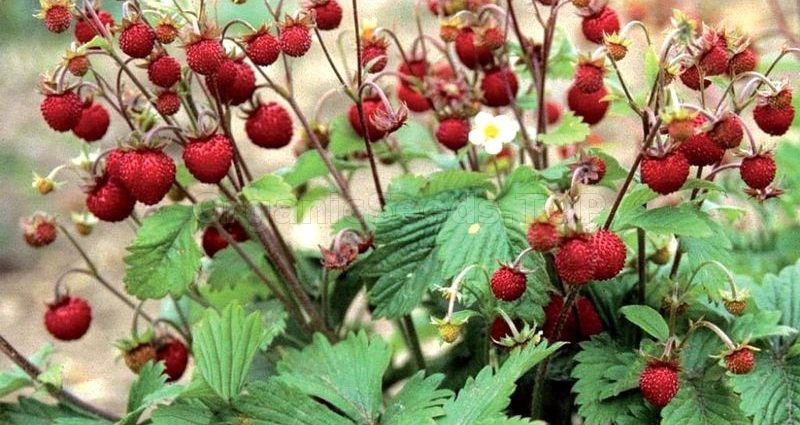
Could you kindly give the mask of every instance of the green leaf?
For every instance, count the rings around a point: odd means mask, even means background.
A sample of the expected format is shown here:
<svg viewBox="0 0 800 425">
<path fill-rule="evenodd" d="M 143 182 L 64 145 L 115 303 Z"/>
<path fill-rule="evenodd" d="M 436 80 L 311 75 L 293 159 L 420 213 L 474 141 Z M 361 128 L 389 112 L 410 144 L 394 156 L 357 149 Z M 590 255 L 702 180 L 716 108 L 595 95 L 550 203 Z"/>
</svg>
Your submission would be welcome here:
<svg viewBox="0 0 800 425">
<path fill-rule="evenodd" d="M 290 207 L 294 206 L 298 202 L 292 190 L 292 186 L 285 182 L 283 178 L 274 174 L 266 174 L 257 180 L 252 182 L 243 188 L 242 192 L 249 201 L 255 203 L 262 203 L 269 206 Z"/>
<path fill-rule="evenodd" d="M 209 309 L 204 318 L 195 329 L 193 346 L 197 367 L 204 379 L 221 398 L 228 401 L 239 393 L 256 352 L 263 343 L 265 338 L 265 331 L 259 314 L 255 312 L 245 317 L 244 309 L 240 305 L 233 304 L 226 307 L 221 317 L 214 309 Z"/>
<path fill-rule="evenodd" d="M 169 294 L 180 297 L 194 280 L 196 273 L 200 266 L 201 252 L 194 239 L 194 235 L 197 229 L 197 220 L 192 207 L 180 205 L 171 205 L 160 209 L 154 214 L 145 218 L 133 244 L 127 248 L 129 253 L 124 259 L 126 270 L 124 280 L 128 293 L 143 299 L 159 299 Z"/>
<path fill-rule="evenodd" d="M 669 336 L 669 330 L 668 325 L 662 316 L 654 309 L 645 305 L 631 305 L 620 308 L 620 310 L 627 319 L 655 338 L 659 341 L 665 341 Z"/>
<path fill-rule="evenodd" d="M 546 340 L 538 344 L 529 344 L 522 349 L 516 348 L 499 368 L 495 369 L 490 366 L 486 366 L 473 378 L 469 378 L 457 395 L 446 402 L 443 407 L 446 415 L 437 423 L 441 425 L 471 425 L 482 421 L 499 419 L 510 401 L 510 397 L 516 386 L 516 382 L 520 377 L 534 366 L 558 350 L 564 344 L 558 343 L 548 346 Z"/>
<path fill-rule="evenodd" d="M 263 350 L 267 349 L 274 339 L 283 333 L 286 328 L 286 322 L 288 315 L 283 306 L 278 300 L 272 299 L 267 301 L 251 305 L 253 310 L 260 312 L 263 325 L 265 330 L 264 335 L 265 335 L 260 348 Z"/>
<path fill-rule="evenodd" d="M 756 368 L 747 375 L 736 375 L 731 377 L 734 391 L 741 396 L 740 408 L 751 418 L 754 425 L 786 424 L 800 424 L 800 364 L 795 357 L 790 359 L 778 357 L 773 353 L 767 352 L 761 352 L 756 355 Z"/>
<path fill-rule="evenodd" d="M 662 425 L 745 425 L 749 423 L 737 406 L 739 399 L 718 379 L 683 379 L 678 392 L 674 399 L 662 410 Z"/>
<path fill-rule="evenodd" d="M 247 394 L 234 399 L 235 408 L 247 416 L 247 423 L 254 425 L 353 425 L 353 422 L 333 412 L 326 406 L 305 395 L 298 389 L 278 379 L 271 379 L 266 382 L 254 382 L 248 385 Z"/>
<path fill-rule="evenodd" d="M 434 141 L 433 136 L 429 130 L 418 122 L 408 120 L 405 125 L 391 135 L 398 140 L 403 156 L 409 158 L 432 158 L 434 154 L 438 152 L 437 143 Z"/>
<path fill-rule="evenodd" d="M 571 38 L 564 28 L 557 26 L 554 35 L 548 63 L 547 77 L 555 79 L 570 79 L 574 78 L 575 68 L 575 63 L 577 60 L 577 51 L 575 47 L 571 42 Z"/>
<path fill-rule="evenodd" d="M 631 221 L 641 215 L 644 211 L 643 205 L 657 198 L 659 195 L 644 185 L 635 184 L 623 198 L 614 219 L 612 229 L 618 231 L 626 227 L 630 227 Z M 595 220 L 600 223 L 604 222 L 608 214 L 608 209 Z"/>
<path fill-rule="evenodd" d="M 82 425 L 90 424 L 94 425 L 109 424 L 107 421 L 102 421 L 90 418 L 85 414 L 65 405 L 52 405 L 46 404 L 32 398 L 24 397 L 19 397 L 16 403 L 0 403 L 0 423 L 7 425 L 50 425 L 62 423 L 68 420 L 80 420 L 84 421 Z"/>
<path fill-rule="evenodd" d="M 284 168 L 277 170 L 274 174 L 282 177 L 286 183 L 296 188 L 306 183 L 314 178 L 327 176 L 329 171 L 321 157 L 317 151 L 312 149 L 300 155 L 295 161 L 293 166 Z M 333 158 L 333 164 L 337 169 L 344 170 L 356 170 L 364 167 L 366 165 Z"/>
<path fill-rule="evenodd" d="M 141 369 L 136 380 L 132 383 L 129 393 L 127 407 L 127 411 L 128 415 L 124 418 L 124 423 L 135 423 L 145 408 L 149 406 L 147 402 L 147 397 L 161 390 L 165 387 L 167 378 L 164 372 L 164 366 L 162 362 L 154 363 L 150 361 Z"/>
<path fill-rule="evenodd" d="M 516 105 L 522 110 L 536 110 L 538 107 L 538 96 L 534 93 L 523 93 L 517 97 L 516 101 Z"/>
<path fill-rule="evenodd" d="M 683 204 L 676 207 L 664 207 L 647 210 L 635 216 L 629 218 L 627 224 L 632 227 L 638 227 L 652 233 L 663 234 L 690 235 L 696 237 L 706 237 L 712 235 L 712 229 L 707 225 L 706 216 L 693 205 L 689 204 Z"/>
<path fill-rule="evenodd" d="M 572 389 L 577 394 L 576 402 L 579 406 L 578 412 L 585 420 L 585 425 L 605 425 L 609 423 L 657 423 L 652 417 L 654 412 L 647 407 L 638 389 L 638 379 L 645 365 L 642 357 L 635 354 L 632 350 L 624 348 L 606 334 L 602 334 L 580 344 L 581 350 L 575 357 L 576 364 L 570 375 L 577 380 Z"/>
<path fill-rule="evenodd" d="M 781 311 L 769 310 L 762 310 L 754 313 L 750 313 L 737 317 L 730 332 L 731 338 L 736 341 L 747 340 L 754 341 L 765 338 L 777 336 L 782 337 L 788 337 L 794 335 L 798 332 L 795 328 L 780 324 L 782 315 Z"/>
<path fill-rule="evenodd" d="M 314 341 L 302 351 L 289 352 L 277 365 L 280 380 L 300 390 L 305 394 L 325 401 L 356 422 L 361 423 L 376 423 L 382 411 L 382 377 L 391 360 L 391 351 L 380 337 L 369 340 L 366 333 L 351 334 L 344 340 L 333 346 L 321 335 L 315 335 Z"/>
<path fill-rule="evenodd" d="M 154 411 L 151 417 L 153 425 L 211 425 L 213 417 L 213 415 L 209 408 L 203 404 L 198 402 L 190 403 L 176 403 L 172 405 L 162 406 Z"/>
<path fill-rule="evenodd" d="M 25 387 L 34 385 L 34 383 L 30 376 L 21 369 L 15 366 L 11 370 L 0 372 L 0 397 L 5 396 Z M 38 367 L 43 368 L 47 359 L 55 350 L 52 343 L 47 343 L 30 357 L 29 361 Z"/>
<path fill-rule="evenodd" d="M 333 192 L 330 187 L 324 186 L 315 186 L 309 188 L 298 200 L 295 210 L 296 211 L 295 218 L 297 223 L 302 223 L 304 218 L 317 202 L 327 199 Z"/>
<path fill-rule="evenodd" d="M 330 123 L 329 135 L 330 141 L 328 148 L 333 155 L 340 157 L 365 150 L 364 140 L 356 134 L 349 122 L 348 118 L 346 114 L 342 114 L 332 119 Z"/>
<path fill-rule="evenodd" d="M 686 183 L 682 186 L 681 190 L 692 190 L 696 189 L 701 190 L 714 191 L 725 192 L 725 189 L 719 185 L 713 182 L 703 179 L 689 178 Z"/>
<path fill-rule="evenodd" d="M 250 267 L 231 246 L 220 251 L 215 255 L 211 264 L 207 283 L 213 290 L 223 290 L 231 287 L 250 286 L 258 289 L 264 296 L 268 293 L 265 285 Z M 263 248 L 258 242 L 249 241 L 238 244 L 260 270 L 270 277 L 276 277 L 273 270 L 265 255 Z"/>
<path fill-rule="evenodd" d="M 615 157 L 598 148 L 591 148 L 587 150 L 588 154 L 600 157 L 603 161 L 606 167 L 605 175 L 599 184 L 613 190 L 617 190 L 613 183 L 626 177 L 628 173 L 626 169 L 622 167 Z"/>
<path fill-rule="evenodd" d="M 420 371 L 411 377 L 387 406 L 382 419 L 382 425 L 431 425 L 435 424 L 434 418 L 441 416 L 445 413 L 441 407 L 445 400 L 452 396 L 452 391 L 438 388 L 444 378 L 441 374 L 424 377 L 424 372 Z"/>
<path fill-rule="evenodd" d="M 422 188 L 421 195 L 426 196 L 431 196 L 446 192 L 460 190 L 471 189 L 488 190 L 494 187 L 489 180 L 489 175 L 485 173 L 481 173 L 461 170 L 449 170 L 435 173 L 428 177 L 428 183 Z"/>
<path fill-rule="evenodd" d="M 562 115 L 558 126 L 552 131 L 548 133 L 538 135 L 538 140 L 545 144 L 549 145 L 560 146 L 569 145 L 584 141 L 591 133 L 589 125 L 583 122 L 582 118 L 578 117 L 571 111 L 565 111 Z"/>
<path fill-rule="evenodd" d="M 781 312 L 780 325 L 787 326 L 796 330 L 800 330 L 800 260 L 795 264 L 785 268 L 777 275 L 770 274 L 765 276 L 762 285 L 752 288 L 753 298 L 760 310 L 772 310 Z M 790 345 L 797 336 L 781 338 L 780 345 Z"/>
</svg>

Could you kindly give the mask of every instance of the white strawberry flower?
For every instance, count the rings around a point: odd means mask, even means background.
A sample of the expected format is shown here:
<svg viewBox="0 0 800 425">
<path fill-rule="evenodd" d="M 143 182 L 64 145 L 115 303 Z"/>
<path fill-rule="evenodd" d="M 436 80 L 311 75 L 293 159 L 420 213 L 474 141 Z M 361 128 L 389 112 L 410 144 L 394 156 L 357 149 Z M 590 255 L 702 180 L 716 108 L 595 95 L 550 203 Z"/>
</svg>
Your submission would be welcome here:
<svg viewBox="0 0 800 425">
<path fill-rule="evenodd" d="M 504 145 L 513 141 L 520 129 L 518 122 L 506 115 L 499 115 L 495 116 L 487 112 L 479 112 L 475 118 L 473 128 L 469 134 L 469 142 L 476 146 L 481 147 L 489 154 L 496 155 L 502 151 Z"/>
</svg>

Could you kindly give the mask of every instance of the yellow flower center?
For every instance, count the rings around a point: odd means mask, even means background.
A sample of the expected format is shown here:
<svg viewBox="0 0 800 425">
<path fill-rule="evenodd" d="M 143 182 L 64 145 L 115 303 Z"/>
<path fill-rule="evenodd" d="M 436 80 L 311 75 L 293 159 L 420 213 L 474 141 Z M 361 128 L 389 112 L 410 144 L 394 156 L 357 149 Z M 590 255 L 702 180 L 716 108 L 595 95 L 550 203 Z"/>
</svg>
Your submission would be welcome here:
<svg viewBox="0 0 800 425">
<path fill-rule="evenodd" d="M 493 139 L 497 137 L 500 131 L 500 130 L 495 124 L 491 123 L 485 126 L 483 130 L 484 134 L 487 139 Z"/>
</svg>

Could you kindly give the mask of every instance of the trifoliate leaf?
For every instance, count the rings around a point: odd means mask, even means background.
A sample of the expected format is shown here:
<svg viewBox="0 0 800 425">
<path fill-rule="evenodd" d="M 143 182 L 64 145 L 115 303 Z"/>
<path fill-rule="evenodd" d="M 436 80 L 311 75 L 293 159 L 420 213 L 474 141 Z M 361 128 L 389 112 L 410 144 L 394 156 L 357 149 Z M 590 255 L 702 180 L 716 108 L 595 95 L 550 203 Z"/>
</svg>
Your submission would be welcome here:
<svg viewBox="0 0 800 425">
<path fill-rule="evenodd" d="M 352 425 L 353 422 L 342 416 L 335 413 L 326 406 L 305 395 L 298 389 L 278 379 L 272 379 L 266 382 L 254 382 L 248 385 L 247 394 L 234 399 L 234 406 L 247 417 L 247 423 L 254 425 Z"/>
<path fill-rule="evenodd" d="M 754 301 L 761 310 L 772 310 L 781 312 L 780 325 L 787 326 L 796 330 L 800 330 L 800 260 L 795 264 L 785 268 L 777 275 L 766 275 L 761 286 L 752 288 L 752 293 Z M 794 340 L 795 336 L 785 337 L 780 339 L 779 343 L 775 348 L 782 347 Z"/>
<path fill-rule="evenodd" d="M 445 413 L 441 407 L 447 397 L 452 397 L 452 391 L 438 388 L 445 376 L 441 375 L 424 376 L 424 372 L 418 372 L 409 379 L 402 388 L 386 407 L 386 411 L 381 422 L 386 425 L 435 425 L 434 418 L 441 416 Z"/>
<path fill-rule="evenodd" d="M 661 425 L 745 425 L 749 423 L 737 406 L 739 401 L 737 396 L 720 381 L 719 377 L 704 377 L 706 378 L 682 379 L 679 390 L 675 397 L 661 412 L 662 420 Z"/>
<path fill-rule="evenodd" d="M 788 358 L 771 352 L 761 352 L 756 355 L 756 367 L 749 374 L 732 376 L 731 380 L 735 392 L 741 396 L 740 408 L 752 419 L 752 424 L 757 425 L 784 424 L 795 424 L 800 423 L 800 364 L 797 357 Z"/>
</svg>

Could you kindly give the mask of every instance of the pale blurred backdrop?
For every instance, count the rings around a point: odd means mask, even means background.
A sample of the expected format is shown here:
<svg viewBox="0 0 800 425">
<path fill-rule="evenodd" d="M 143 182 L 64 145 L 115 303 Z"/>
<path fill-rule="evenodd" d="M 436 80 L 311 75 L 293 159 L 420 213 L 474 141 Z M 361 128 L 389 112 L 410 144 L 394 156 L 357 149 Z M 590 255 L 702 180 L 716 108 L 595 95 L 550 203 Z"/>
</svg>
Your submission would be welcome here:
<svg viewBox="0 0 800 425">
<path fill-rule="evenodd" d="M 0 182 L 3 198 L 0 202 L 0 332 L 28 356 L 51 339 L 42 325 L 45 303 L 52 298 L 52 284 L 63 270 L 81 265 L 81 260 L 63 237 L 47 249 L 33 250 L 22 242 L 18 219 L 39 209 L 60 215 L 62 221 L 69 223 L 69 211 L 81 209 L 83 200 L 72 175 L 62 175 L 71 184 L 44 198 L 31 188 L 32 170 L 44 175 L 65 159 L 77 156 L 80 142 L 69 133 L 57 134 L 46 127 L 38 111 L 40 96 L 34 91 L 39 73 L 54 66 L 64 52 L 70 36 L 47 33 L 40 21 L 31 16 L 39 9 L 37 0 L 0 0 L 0 50 L 2 57 L 0 84 Z M 90 298 L 95 318 L 90 331 L 81 341 L 70 343 L 55 342 L 57 352 L 53 358 L 63 363 L 65 383 L 83 398 L 116 411 L 124 409 L 127 388 L 133 376 L 119 360 L 111 343 L 129 333 L 131 315 L 121 304 L 96 285 L 79 277 L 74 277 L 67 282 L 73 291 Z M 763 0 L 610 0 L 628 22 L 632 15 L 657 28 L 652 33 L 660 34 L 674 7 L 688 9 L 710 23 L 721 23 L 758 34 L 777 27 Z M 123 250 L 134 234 L 128 226 L 99 224 L 92 235 L 80 241 L 96 259 L 104 274 L 121 287 Z M 337 84 L 316 43 L 306 58 L 292 61 L 296 88 L 303 108 L 310 114 L 316 99 Z M 413 0 L 361 0 L 359 9 L 362 16 L 376 18 L 379 25 L 394 29 L 406 43 L 413 37 Z M 301 246 L 312 248 L 331 241 L 325 226 L 337 218 L 338 213 L 328 214 L 334 205 L 343 210 L 342 202 L 324 203 L 305 224 L 284 223 L 288 237 Z M 622 160 L 628 160 L 633 139 L 639 132 L 637 122 L 613 119 L 613 125 L 599 125 L 595 131 Z M 235 126 L 250 165 L 256 171 L 270 171 L 290 164 L 294 157 L 292 146 L 276 151 L 266 151 L 251 147 L 244 139 L 241 122 Z M 218 0 L 219 14 L 226 17 L 241 16 L 255 23 L 267 21 L 268 15 L 261 0 L 250 0 L 243 6 L 234 6 L 230 0 Z M 374 205 L 371 182 L 363 171 L 354 184 L 362 202 Z M 526 23 L 524 31 L 535 37 L 530 1 L 517 1 L 519 11 Z M 634 79 L 642 74 L 642 64 L 635 53 L 624 64 L 624 73 Z M 576 29 L 578 21 L 573 8 L 567 7 L 559 20 L 569 28 Z M 333 100 L 321 115 L 331 117 L 341 113 L 347 104 Z M 381 167 L 384 186 L 401 170 L 394 165 Z M 107 148 L 123 133 L 121 127 L 113 127 L 101 144 Z M 340 0 L 345 9 L 344 27 L 352 27 L 350 0 Z M 788 19 L 796 20 L 796 1 L 783 1 Z M 601 209 L 608 194 L 601 191 L 595 199 L 601 200 L 587 207 L 590 213 Z M 551 87 L 550 97 L 563 103 L 563 83 Z M 424 10 L 424 24 L 435 34 L 436 20 Z M 106 0 L 105 5 L 119 20 L 119 2 Z M 588 51 L 595 48 L 578 39 L 579 50 Z M 430 172 L 429 166 L 416 164 L 414 172 Z M 334 34 L 326 34 L 329 48 L 335 45 Z M 778 49 L 781 41 L 758 45 Z M 294 10 L 294 3 L 288 0 L 286 10 Z M 394 56 L 389 67 L 397 66 L 399 60 Z M 9 367 L 3 357 L 0 367 Z"/>
</svg>

